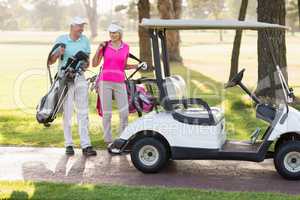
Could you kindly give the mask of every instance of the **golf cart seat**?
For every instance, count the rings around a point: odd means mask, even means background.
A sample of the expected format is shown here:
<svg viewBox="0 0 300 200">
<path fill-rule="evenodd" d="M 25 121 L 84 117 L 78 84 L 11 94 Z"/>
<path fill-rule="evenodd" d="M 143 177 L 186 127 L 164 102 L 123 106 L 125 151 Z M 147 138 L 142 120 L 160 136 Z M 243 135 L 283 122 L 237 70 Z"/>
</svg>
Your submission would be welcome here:
<svg viewBox="0 0 300 200">
<path fill-rule="evenodd" d="M 184 80 L 181 76 L 177 75 L 173 75 L 165 78 L 165 86 L 169 102 L 173 106 L 172 115 L 174 119 L 182 123 L 197 125 L 215 125 L 219 123 L 225 117 L 221 109 L 214 107 L 211 108 L 205 101 L 199 98 L 187 98 L 187 91 L 186 84 Z M 193 105 L 198 105 L 200 108 L 190 107 Z"/>
</svg>

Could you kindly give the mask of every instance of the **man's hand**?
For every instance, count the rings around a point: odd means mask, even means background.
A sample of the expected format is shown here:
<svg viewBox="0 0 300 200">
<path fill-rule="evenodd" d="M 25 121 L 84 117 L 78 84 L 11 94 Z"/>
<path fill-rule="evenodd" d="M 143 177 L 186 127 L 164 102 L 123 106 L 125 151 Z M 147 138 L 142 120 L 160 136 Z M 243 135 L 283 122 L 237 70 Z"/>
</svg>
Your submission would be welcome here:
<svg viewBox="0 0 300 200">
<path fill-rule="evenodd" d="M 51 55 L 51 57 L 48 64 L 50 65 L 56 62 L 57 59 L 64 54 L 65 50 L 65 47 L 61 46 L 59 47 L 58 47 L 57 51 Z"/>
<path fill-rule="evenodd" d="M 63 55 L 65 51 L 65 48 L 61 46 L 60 46 L 58 50 L 58 52 L 59 56 L 57 57 L 59 57 Z"/>
<path fill-rule="evenodd" d="M 81 66 L 83 71 L 86 71 L 89 66 L 89 63 L 85 62 L 83 62 Z"/>
<path fill-rule="evenodd" d="M 81 67 L 84 72 L 86 71 L 89 66 L 90 63 L 88 62 L 90 62 L 89 59 L 87 60 L 82 62 Z"/>
</svg>

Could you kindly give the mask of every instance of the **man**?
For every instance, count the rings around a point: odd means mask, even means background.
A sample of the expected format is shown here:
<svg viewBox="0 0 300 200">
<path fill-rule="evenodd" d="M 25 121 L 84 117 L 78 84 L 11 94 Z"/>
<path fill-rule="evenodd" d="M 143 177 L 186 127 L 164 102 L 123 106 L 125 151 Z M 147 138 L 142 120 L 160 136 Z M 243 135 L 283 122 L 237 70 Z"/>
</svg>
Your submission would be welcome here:
<svg viewBox="0 0 300 200">
<path fill-rule="evenodd" d="M 92 148 L 89 136 L 88 127 L 89 120 L 88 117 L 88 84 L 85 78 L 83 73 L 75 77 L 74 82 L 68 83 L 68 91 L 63 107 L 63 123 L 64 133 L 66 152 L 67 155 L 74 155 L 74 152 L 71 128 L 72 126 L 72 116 L 74 104 L 75 103 L 77 114 L 78 130 L 80 137 L 82 151 L 83 155 L 88 156 L 94 156 L 98 153 Z M 55 44 L 61 43 L 65 44 L 65 48 L 61 47 L 51 55 L 50 59 L 49 64 L 52 64 L 56 62 L 59 57 L 58 71 L 62 74 L 61 69 L 66 63 L 68 59 L 76 54 L 77 52 L 82 51 L 89 55 L 90 53 L 90 43 L 86 36 L 81 33 L 84 31 L 84 26 L 86 23 L 84 19 L 80 17 L 74 17 L 70 24 L 70 33 L 68 34 L 62 35 L 57 38 Z M 89 65 L 89 63 L 86 63 L 86 69 Z"/>
</svg>

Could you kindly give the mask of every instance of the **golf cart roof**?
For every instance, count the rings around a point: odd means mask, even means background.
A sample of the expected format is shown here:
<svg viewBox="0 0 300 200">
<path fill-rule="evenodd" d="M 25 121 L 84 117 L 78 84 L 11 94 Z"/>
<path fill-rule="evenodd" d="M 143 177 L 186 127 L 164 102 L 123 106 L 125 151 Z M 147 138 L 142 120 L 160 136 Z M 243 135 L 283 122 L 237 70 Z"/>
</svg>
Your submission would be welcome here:
<svg viewBox="0 0 300 200">
<path fill-rule="evenodd" d="M 231 30 L 244 29 L 252 30 L 271 29 L 289 29 L 289 27 L 281 25 L 275 24 L 265 23 L 253 21 L 249 21 L 227 20 L 213 20 L 191 19 L 148 19 L 144 18 L 141 23 L 140 26 L 151 29 L 157 29 L 178 30 L 182 30 L 205 29 L 227 29 Z"/>
</svg>

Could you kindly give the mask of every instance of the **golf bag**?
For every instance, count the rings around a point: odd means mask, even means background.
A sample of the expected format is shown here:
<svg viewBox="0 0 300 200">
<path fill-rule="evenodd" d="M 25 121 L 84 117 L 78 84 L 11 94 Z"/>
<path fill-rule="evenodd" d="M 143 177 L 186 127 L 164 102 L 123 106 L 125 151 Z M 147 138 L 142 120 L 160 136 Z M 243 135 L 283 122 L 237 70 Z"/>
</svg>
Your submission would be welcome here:
<svg viewBox="0 0 300 200">
<path fill-rule="evenodd" d="M 61 72 L 57 73 L 53 82 L 50 70 L 49 71 L 49 75 L 51 86 L 49 91 L 41 100 L 37 108 L 36 118 L 39 123 L 43 123 L 46 127 L 51 125 L 49 123 L 53 122 L 56 117 L 57 113 L 61 112 L 64 101 L 68 91 L 68 83 L 73 81 L 77 74 L 82 73 L 83 69 L 83 64 L 88 61 L 88 55 L 81 51 L 79 51 L 76 55 L 68 59 L 66 65 L 61 68 Z M 49 70 L 49 59 L 52 53 L 60 46 L 63 44 L 56 44 L 53 48 L 49 54 L 47 64 Z"/>
<path fill-rule="evenodd" d="M 126 82 L 125 80 L 126 85 L 129 107 L 129 113 L 133 113 L 137 112 L 139 116 L 140 117 L 141 117 L 143 112 L 147 113 L 151 111 L 152 111 L 156 104 L 155 99 L 150 93 L 146 91 L 145 87 L 139 82 L 141 81 L 133 80 L 132 78 L 139 70 L 143 68 L 143 65 L 140 65 L 129 77 L 126 77 Z M 98 93 L 97 103 L 96 108 L 99 116 L 102 117 L 103 115 L 100 98 Z M 142 64 L 142 61 L 132 54 L 130 52 L 128 57 L 137 61 L 141 64 Z M 101 72 L 101 68 L 98 76 L 96 81 L 96 85 L 98 85 Z M 107 45 L 107 41 L 105 45 L 103 48 L 102 52 L 104 56 L 104 53 Z"/>
<path fill-rule="evenodd" d="M 139 117 L 142 116 L 142 112 L 147 113 L 152 111 L 156 103 L 155 98 L 148 92 L 146 90 L 144 86 L 139 84 L 137 85 L 134 81 L 128 80 L 127 82 L 126 80 L 126 85 L 128 98 L 129 108 L 129 113 L 135 113 L 137 112 Z M 103 115 L 102 109 L 101 106 L 101 101 L 99 95 L 98 95 L 96 108 L 97 108 L 98 115 L 102 117 Z"/>
<path fill-rule="evenodd" d="M 128 96 L 129 110 L 130 113 L 134 113 L 137 112 L 138 114 L 138 116 L 142 116 L 142 112 L 147 113 L 152 111 L 155 105 L 155 98 L 148 92 L 146 90 L 144 86 L 140 84 L 138 84 L 134 81 L 130 80 L 127 80 L 126 83 Z"/>
</svg>

